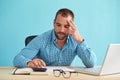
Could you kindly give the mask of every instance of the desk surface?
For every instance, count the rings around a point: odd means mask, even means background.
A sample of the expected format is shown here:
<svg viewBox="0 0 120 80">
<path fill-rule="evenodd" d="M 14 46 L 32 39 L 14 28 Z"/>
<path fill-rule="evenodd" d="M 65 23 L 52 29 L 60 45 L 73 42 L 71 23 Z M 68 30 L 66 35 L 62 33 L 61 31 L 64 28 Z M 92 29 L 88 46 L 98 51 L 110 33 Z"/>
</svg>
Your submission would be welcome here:
<svg viewBox="0 0 120 80">
<path fill-rule="evenodd" d="M 73 73 L 69 79 L 66 79 L 62 76 L 58 77 L 54 77 L 53 73 L 49 73 L 48 75 L 12 75 L 11 73 L 14 68 L 15 67 L 0 67 L 0 80 L 49 80 L 47 79 L 52 80 L 120 80 L 120 74 L 109 75 L 105 76 L 98 76 L 90 75 L 86 74 L 78 73 L 78 75 L 77 75 Z"/>
</svg>

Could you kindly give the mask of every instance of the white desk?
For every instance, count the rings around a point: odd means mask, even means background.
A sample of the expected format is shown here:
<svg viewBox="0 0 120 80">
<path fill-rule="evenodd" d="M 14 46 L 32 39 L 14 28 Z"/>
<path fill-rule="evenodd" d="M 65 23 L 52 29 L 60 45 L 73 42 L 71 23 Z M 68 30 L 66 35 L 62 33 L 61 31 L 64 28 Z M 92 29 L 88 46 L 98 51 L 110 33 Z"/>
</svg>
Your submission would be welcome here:
<svg viewBox="0 0 120 80">
<path fill-rule="evenodd" d="M 86 74 L 78 73 L 78 75 L 74 73 L 73 73 L 69 79 L 66 79 L 62 76 L 58 77 L 54 77 L 53 73 L 49 73 L 49 75 L 12 75 L 11 73 L 14 67 L 0 67 L 0 80 L 120 80 L 120 74 L 109 75 L 105 76 L 95 76 Z"/>
</svg>

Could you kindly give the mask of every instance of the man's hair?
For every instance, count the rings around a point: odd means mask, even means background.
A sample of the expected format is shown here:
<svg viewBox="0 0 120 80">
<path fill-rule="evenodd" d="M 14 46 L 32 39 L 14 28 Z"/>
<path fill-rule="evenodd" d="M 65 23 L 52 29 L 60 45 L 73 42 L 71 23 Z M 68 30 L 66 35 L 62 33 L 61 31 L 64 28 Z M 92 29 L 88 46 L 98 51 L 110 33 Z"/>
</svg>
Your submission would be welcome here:
<svg viewBox="0 0 120 80">
<path fill-rule="evenodd" d="M 59 13 L 60 14 L 62 15 L 60 16 L 67 17 L 70 15 L 72 18 L 73 20 L 74 18 L 74 14 L 71 10 L 66 8 L 63 8 L 57 11 L 54 21 L 55 19 L 56 21 L 56 19 Z"/>
</svg>

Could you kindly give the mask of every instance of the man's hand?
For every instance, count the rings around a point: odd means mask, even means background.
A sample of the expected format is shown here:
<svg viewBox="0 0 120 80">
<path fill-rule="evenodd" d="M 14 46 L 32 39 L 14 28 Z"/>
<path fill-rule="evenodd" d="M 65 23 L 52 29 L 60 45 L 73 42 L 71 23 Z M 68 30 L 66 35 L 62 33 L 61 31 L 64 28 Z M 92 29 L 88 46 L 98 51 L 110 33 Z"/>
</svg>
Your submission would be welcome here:
<svg viewBox="0 0 120 80">
<path fill-rule="evenodd" d="M 69 28 L 69 35 L 71 35 L 77 43 L 79 43 L 83 42 L 84 39 L 81 37 L 75 25 L 72 20 L 69 20 L 68 23 L 70 27 Z"/>
<path fill-rule="evenodd" d="M 27 64 L 29 68 L 42 68 L 46 66 L 45 62 L 43 60 L 36 58 L 31 61 L 27 63 L 29 64 Z"/>
</svg>

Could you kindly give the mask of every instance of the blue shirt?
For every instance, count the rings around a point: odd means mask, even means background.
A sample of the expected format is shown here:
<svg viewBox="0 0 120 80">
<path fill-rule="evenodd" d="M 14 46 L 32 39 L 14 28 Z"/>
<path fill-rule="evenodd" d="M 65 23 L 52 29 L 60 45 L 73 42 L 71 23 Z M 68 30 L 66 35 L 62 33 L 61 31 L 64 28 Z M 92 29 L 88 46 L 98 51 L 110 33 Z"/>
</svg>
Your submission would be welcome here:
<svg viewBox="0 0 120 80">
<path fill-rule="evenodd" d="M 23 67 L 27 67 L 27 62 L 28 62 L 35 58 L 39 58 L 43 60 L 46 64 L 48 66 L 69 66 L 75 57 L 77 54 L 82 61 L 83 63 L 86 67 L 93 67 L 96 61 L 96 57 L 93 51 L 86 45 L 85 41 L 81 42 L 83 43 L 78 43 L 71 37 L 73 36 L 68 36 L 67 40 L 62 49 L 59 48 L 56 43 L 57 39 L 55 35 L 55 34 L 54 30 L 50 30 L 50 31 L 44 33 L 35 38 L 24 48 L 23 48 L 19 54 L 15 56 L 14 60 L 13 63 L 14 61 L 14 66 Z"/>
</svg>

